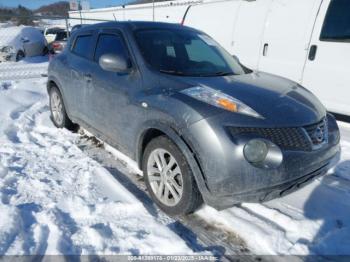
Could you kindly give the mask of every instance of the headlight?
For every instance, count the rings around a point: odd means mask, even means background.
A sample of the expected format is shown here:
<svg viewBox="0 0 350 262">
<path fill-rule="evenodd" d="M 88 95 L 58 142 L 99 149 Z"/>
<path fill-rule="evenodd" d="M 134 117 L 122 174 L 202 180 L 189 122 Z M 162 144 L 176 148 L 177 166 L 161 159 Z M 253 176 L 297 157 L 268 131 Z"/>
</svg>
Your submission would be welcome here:
<svg viewBox="0 0 350 262">
<path fill-rule="evenodd" d="M 203 86 L 195 86 L 197 87 L 192 87 L 181 91 L 182 93 L 204 102 L 212 105 L 229 111 L 243 114 L 251 116 L 258 118 L 264 118 L 251 108 L 239 100 L 209 87 Z"/>
</svg>

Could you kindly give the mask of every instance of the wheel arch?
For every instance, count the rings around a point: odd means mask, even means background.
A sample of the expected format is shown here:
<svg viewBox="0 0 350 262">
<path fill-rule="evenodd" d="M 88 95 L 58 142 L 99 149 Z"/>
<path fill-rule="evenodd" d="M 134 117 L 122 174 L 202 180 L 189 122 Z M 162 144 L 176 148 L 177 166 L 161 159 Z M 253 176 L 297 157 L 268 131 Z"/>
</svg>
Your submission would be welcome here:
<svg viewBox="0 0 350 262">
<path fill-rule="evenodd" d="M 62 95 L 62 89 L 58 81 L 53 77 L 49 77 L 47 83 L 47 90 L 48 94 L 49 94 L 52 87 L 57 87 L 61 93 Z"/>
<path fill-rule="evenodd" d="M 206 180 L 199 161 L 190 143 L 183 135 L 170 125 L 165 123 L 161 123 L 156 121 L 152 121 L 145 126 L 138 139 L 137 146 L 137 154 L 136 158 L 139 168 L 142 169 L 142 162 L 144 151 L 148 143 L 152 140 L 159 136 L 166 136 L 173 142 L 177 145 L 186 158 L 189 164 L 194 176 L 195 180 L 205 202 L 210 202 L 210 193 L 207 185 Z"/>
</svg>

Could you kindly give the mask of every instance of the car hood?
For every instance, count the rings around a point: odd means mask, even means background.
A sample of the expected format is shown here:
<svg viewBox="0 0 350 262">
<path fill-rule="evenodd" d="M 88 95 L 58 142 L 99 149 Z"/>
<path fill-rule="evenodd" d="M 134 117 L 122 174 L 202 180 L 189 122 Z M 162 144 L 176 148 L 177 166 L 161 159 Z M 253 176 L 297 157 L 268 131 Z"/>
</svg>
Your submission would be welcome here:
<svg viewBox="0 0 350 262">
<path fill-rule="evenodd" d="M 262 116 L 265 123 L 274 126 L 300 126 L 312 124 L 321 120 L 326 114 L 326 110 L 319 100 L 310 92 L 296 83 L 281 77 L 265 73 L 256 72 L 250 74 L 219 77 L 200 77 L 181 78 L 188 86 L 206 86 L 218 90 L 235 98 L 238 99 L 253 109 Z"/>
</svg>

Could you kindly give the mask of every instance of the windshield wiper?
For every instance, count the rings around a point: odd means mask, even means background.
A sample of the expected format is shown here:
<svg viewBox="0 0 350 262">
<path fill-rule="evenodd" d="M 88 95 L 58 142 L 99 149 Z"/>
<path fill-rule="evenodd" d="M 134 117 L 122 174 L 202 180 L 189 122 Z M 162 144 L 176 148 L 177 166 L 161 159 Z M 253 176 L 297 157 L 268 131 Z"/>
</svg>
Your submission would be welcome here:
<svg viewBox="0 0 350 262">
<path fill-rule="evenodd" d="M 187 74 L 181 71 L 172 70 L 168 70 L 160 69 L 159 72 L 169 74 L 183 76 L 203 77 L 221 76 L 234 75 L 234 73 L 232 72 L 226 72 L 222 71 L 216 72 L 212 74 Z"/>
<path fill-rule="evenodd" d="M 225 72 L 221 71 L 223 72 L 219 71 L 221 72 L 217 72 L 213 75 L 218 76 L 223 76 L 234 75 L 234 73 L 232 72 Z"/>
<path fill-rule="evenodd" d="M 166 70 L 160 69 L 159 72 L 168 74 L 179 75 L 187 75 L 183 72 L 174 70 Z"/>
<path fill-rule="evenodd" d="M 229 72 L 219 71 L 220 72 L 216 72 L 211 74 L 200 74 L 197 76 L 204 77 L 210 77 L 219 76 L 223 76 L 234 75 L 234 73 L 233 72 Z"/>
</svg>

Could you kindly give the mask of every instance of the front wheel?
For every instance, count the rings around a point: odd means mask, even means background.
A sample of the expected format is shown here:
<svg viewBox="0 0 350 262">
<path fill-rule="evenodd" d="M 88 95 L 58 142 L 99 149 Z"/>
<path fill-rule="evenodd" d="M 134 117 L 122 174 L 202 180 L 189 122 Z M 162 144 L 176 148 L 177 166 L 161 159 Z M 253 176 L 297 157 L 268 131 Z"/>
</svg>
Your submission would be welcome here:
<svg viewBox="0 0 350 262">
<path fill-rule="evenodd" d="M 145 150 L 142 164 L 147 188 L 154 202 L 165 212 L 170 215 L 181 215 L 193 212 L 202 204 L 202 198 L 197 186 L 191 170 L 184 155 L 180 150 L 171 140 L 164 136 L 160 136 L 151 141 L 147 146 Z"/>
</svg>

